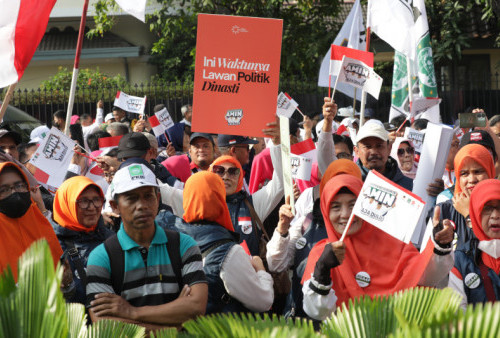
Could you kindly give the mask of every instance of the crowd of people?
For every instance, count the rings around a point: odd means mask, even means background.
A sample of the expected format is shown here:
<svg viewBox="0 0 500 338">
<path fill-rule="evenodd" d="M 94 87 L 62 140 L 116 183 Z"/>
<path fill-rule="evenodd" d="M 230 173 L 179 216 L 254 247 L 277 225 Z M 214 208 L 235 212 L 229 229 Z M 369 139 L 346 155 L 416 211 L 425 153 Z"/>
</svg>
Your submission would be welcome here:
<svg viewBox="0 0 500 338">
<path fill-rule="evenodd" d="M 345 238 L 340 241 L 369 170 L 375 170 L 397 185 L 411 191 L 418 168 L 418 157 L 411 139 L 403 137 L 405 127 L 425 132 L 429 121 L 419 118 L 412 123 L 403 116 L 384 124 L 367 109 L 363 126 L 352 107 L 340 108 L 329 98 L 325 97 L 322 112 L 299 121 L 289 119 L 290 145 L 312 138 L 317 148 L 317 162 L 313 163 L 310 181 L 294 179 L 293 196 L 285 196 L 279 120 L 261 126 L 266 138 L 201 133 L 191 130 L 192 106 L 182 106 L 183 119 L 159 136 L 155 136 L 146 118 L 134 118 L 118 106 L 106 115 L 100 100 L 94 118 L 88 114 L 72 116 L 70 133 L 80 149 L 72 158 L 63 183 L 58 187 L 49 186 L 35 179 L 37 169 L 30 160 L 50 128 L 43 126 L 34 129 L 28 142 L 23 143 L 20 135 L 10 130 L 0 130 L 0 271 L 10 267 L 17 280 L 17 260 L 35 240 L 44 239 L 49 243 L 55 265 L 62 264 L 64 272 L 60 288 L 66 300 L 84 304 L 92 322 L 105 318 L 139 324 L 150 329 L 180 325 L 187 320 L 206 314 L 232 312 L 272 313 L 321 321 L 331 316 L 342 303 L 362 295 L 383 295 L 418 286 L 438 288 L 451 287 L 461 296 L 463 305 L 500 300 L 500 161 L 500 116 L 491 117 L 486 127 L 455 130 L 442 176 L 429 184 L 426 191 L 435 200 L 427 217 L 433 229 L 429 243 L 422 243 L 423 250 L 393 237 L 379 228 L 355 216 Z M 99 139 L 121 135 L 118 147 L 104 150 L 99 148 Z M 66 123 L 65 111 L 55 111 L 51 125 L 63 131 Z M 355 138 L 338 131 L 342 125 L 356 131 Z M 101 169 L 99 175 L 89 169 L 96 165 Z M 153 112 L 161 111 L 165 106 L 156 105 Z M 83 156 L 81 147 L 91 155 Z"/>
</svg>

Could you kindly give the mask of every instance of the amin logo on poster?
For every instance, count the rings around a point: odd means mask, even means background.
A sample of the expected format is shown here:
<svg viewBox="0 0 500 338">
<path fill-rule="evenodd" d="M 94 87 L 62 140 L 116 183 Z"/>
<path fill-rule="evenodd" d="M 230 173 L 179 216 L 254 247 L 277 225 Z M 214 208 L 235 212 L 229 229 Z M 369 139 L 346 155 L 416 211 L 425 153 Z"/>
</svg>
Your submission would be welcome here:
<svg viewBox="0 0 500 338">
<path fill-rule="evenodd" d="M 62 141 L 61 143 L 60 137 L 56 135 L 50 134 L 48 139 L 42 152 L 47 159 L 51 159 L 59 161 L 62 161 L 68 150 L 68 148 Z"/>
<path fill-rule="evenodd" d="M 354 63 L 349 63 L 344 67 L 347 82 L 349 82 L 354 83 L 358 85 L 363 86 L 369 76 L 369 69 L 358 64 Z"/>
<path fill-rule="evenodd" d="M 374 184 L 364 189 L 363 194 L 365 198 L 363 201 L 361 211 L 364 214 L 370 217 L 379 221 L 383 221 L 386 215 L 390 209 L 394 208 L 397 196 L 397 192 L 388 189 Z"/>
<path fill-rule="evenodd" d="M 240 125 L 241 121 L 243 117 L 243 110 L 241 109 L 234 109 L 232 110 L 228 110 L 225 116 L 226 121 L 227 121 L 229 126 Z"/>
</svg>

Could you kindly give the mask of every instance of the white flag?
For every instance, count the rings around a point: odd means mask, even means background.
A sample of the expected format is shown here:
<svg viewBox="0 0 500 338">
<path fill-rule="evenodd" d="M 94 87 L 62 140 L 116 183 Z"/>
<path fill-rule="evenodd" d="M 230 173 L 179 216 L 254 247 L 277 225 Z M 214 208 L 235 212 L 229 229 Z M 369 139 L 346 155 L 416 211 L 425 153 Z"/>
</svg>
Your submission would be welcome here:
<svg viewBox="0 0 500 338">
<path fill-rule="evenodd" d="M 58 188 L 62 183 L 74 153 L 75 142 L 56 128 L 53 126 L 49 133 L 41 142 L 35 153 L 29 162 L 37 168 L 35 175 L 35 177 L 39 182 Z"/>
<path fill-rule="evenodd" d="M 142 97 L 132 96 L 118 90 L 116 97 L 114 101 L 114 105 L 130 113 L 143 114 L 145 109 L 146 100 L 146 96 Z"/>
<path fill-rule="evenodd" d="M 145 14 L 146 0 L 115 0 L 118 5 L 126 12 L 135 17 L 139 20 L 143 22 L 145 22 Z"/>
<path fill-rule="evenodd" d="M 374 170 L 371 170 L 366 177 L 364 184 L 353 209 L 353 214 L 386 232 L 392 236 L 408 244 L 423 211 L 425 203 L 419 197 L 396 184 Z M 384 245 L 382 242 L 377 245 Z"/>
<path fill-rule="evenodd" d="M 383 80 L 379 75 L 375 73 L 373 69 L 361 61 L 344 56 L 341 69 L 339 73 L 337 81 L 340 83 L 346 83 L 365 91 L 377 99 L 379 95 Z"/>
<path fill-rule="evenodd" d="M 290 159 L 291 161 L 292 177 L 296 179 L 300 179 L 306 181 L 310 181 L 311 177 L 312 167 L 312 163 L 313 163 L 312 159 L 306 157 L 295 155 L 291 155 Z"/>
<path fill-rule="evenodd" d="M 390 45 L 396 50 L 411 57 L 411 50 L 412 32 L 414 24 L 414 16 L 412 0 L 369 0 L 367 11 L 367 26 L 382 39 Z"/>
<path fill-rule="evenodd" d="M 167 109 L 168 108 L 163 108 L 163 109 L 157 112 L 153 116 L 149 117 L 149 121 L 153 130 L 154 133 L 157 137 L 165 133 L 165 131 L 174 125 L 174 123 Z"/>
<path fill-rule="evenodd" d="M 283 116 L 289 118 L 290 118 L 298 107 L 298 103 L 294 100 L 286 93 L 281 92 L 278 97 L 277 108 L 277 115 L 279 116 Z"/>
<path fill-rule="evenodd" d="M 363 13 L 360 5 L 360 1 L 356 0 L 347 18 L 337 36 L 332 44 L 361 50 L 365 50 L 366 46 L 366 35 L 363 20 Z M 329 72 L 330 66 L 331 46 L 323 60 L 320 68 L 318 82 L 318 86 L 323 87 L 329 87 Z M 352 87 L 344 84 L 338 84 L 337 90 L 351 97 L 354 97 L 354 91 Z M 335 83 L 336 77 L 332 76 L 331 83 L 331 87 Z M 361 94 L 358 90 L 357 99 L 361 101 Z"/>
</svg>

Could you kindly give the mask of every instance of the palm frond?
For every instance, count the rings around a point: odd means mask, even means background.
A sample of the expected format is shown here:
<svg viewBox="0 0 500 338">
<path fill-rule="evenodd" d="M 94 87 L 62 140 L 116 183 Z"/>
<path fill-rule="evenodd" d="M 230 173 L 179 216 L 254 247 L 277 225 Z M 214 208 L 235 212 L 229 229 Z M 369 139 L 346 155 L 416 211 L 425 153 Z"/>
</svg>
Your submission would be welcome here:
<svg viewBox="0 0 500 338">
<path fill-rule="evenodd" d="M 322 332 L 329 336 L 338 337 L 354 336 L 359 337 L 374 337 L 387 336 L 395 332 L 399 327 L 418 328 L 427 323 L 444 323 L 459 310 L 460 300 L 458 295 L 450 289 L 441 290 L 426 288 L 414 288 L 386 296 L 379 296 L 372 299 L 367 296 L 349 301 L 349 307 L 344 303 L 337 313 L 323 323 Z"/>
<path fill-rule="evenodd" d="M 145 328 L 134 324 L 126 323 L 107 319 L 103 319 L 92 324 L 88 329 L 86 337 L 91 338 L 98 338 L 102 337 L 111 338 L 120 338 L 124 337 L 131 338 L 141 338 L 145 337 Z"/>
<path fill-rule="evenodd" d="M 71 303 L 66 305 L 67 321 L 69 334 L 68 338 L 82 338 L 86 336 L 86 323 L 87 317 L 85 313 L 85 308 L 82 304 L 76 303 Z"/>
<path fill-rule="evenodd" d="M 245 314 L 218 314 L 201 317 L 187 322 L 183 325 L 189 335 L 202 336 L 231 337 L 246 337 L 250 338 L 257 337 L 317 337 L 318 335 L 314 330 L 312 322 L 304 319 L 292 320 L 287 320 L 283 317 L 277 316 L 270 317 L 266 314 L 262 316 L 251 314 Z"/>
<path fill-rule="evenodd" d="M 175 338 L 179 336 L 181 336 L 176 328 L 163 328 L 165 329 L 156 330 L 152 332 L 150 334 L 152 338 Z"/>
</svg>

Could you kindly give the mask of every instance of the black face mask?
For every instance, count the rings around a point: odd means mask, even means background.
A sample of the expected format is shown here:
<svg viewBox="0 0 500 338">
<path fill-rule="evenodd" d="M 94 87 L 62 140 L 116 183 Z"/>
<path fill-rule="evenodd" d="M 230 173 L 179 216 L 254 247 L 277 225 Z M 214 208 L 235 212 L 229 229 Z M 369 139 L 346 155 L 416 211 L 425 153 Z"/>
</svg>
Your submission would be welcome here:
<svg viewBox="0 0 500 338">
<path fill-rule="evenodd" d="M 30 191 L 26 192 L 16 192 L 5 198 L 0 201 L 0 213 L 4 214 L 10 218 L 18 218 L 23 216 L 27 211 L 31 205 Z"/>
</svg>

